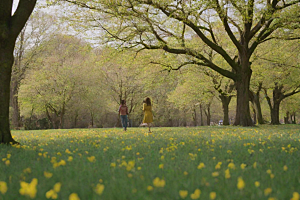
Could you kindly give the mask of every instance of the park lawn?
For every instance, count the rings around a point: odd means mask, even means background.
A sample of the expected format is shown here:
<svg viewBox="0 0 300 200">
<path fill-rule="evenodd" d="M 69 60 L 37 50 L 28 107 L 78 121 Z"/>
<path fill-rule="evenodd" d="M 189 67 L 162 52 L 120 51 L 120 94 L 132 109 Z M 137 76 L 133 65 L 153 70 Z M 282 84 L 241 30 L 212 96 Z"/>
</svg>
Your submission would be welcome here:
<svg viewBox="0 0 300 200">
<path fill-rule="evenodd" d="M 15 139 L 23 145 L 19 146 L 0 145 L 0 199 L 8 200 L 15 199 L 60 199 L 64 200 L 73 199 L 90 200 L 94 199 L 117 200 L 137 200 L 216 199 L 231 200 L 248 199 L 283 200 L 290 199 L 295 200 L 299 199 L 300 187 L 300 155 L 299 151 L 300 125 L 288 125 L 272 126 L 267 125 L 249 128 L 226 126 L 204 127 L 154 128 L 152 133 L 147 134 L 147 128 L 129 128 L 127 132 L 123 132 L 121 128 L 101 129 L 40 130 L 36 131 L 11 131 Z"/>
</svg>

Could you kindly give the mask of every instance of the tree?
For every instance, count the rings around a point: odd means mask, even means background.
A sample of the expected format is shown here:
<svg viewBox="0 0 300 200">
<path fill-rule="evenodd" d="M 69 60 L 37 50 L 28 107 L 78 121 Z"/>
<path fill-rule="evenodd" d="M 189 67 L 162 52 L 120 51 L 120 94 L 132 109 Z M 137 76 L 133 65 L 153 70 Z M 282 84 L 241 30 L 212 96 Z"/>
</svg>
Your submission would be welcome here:
<svg viewBox="0 0 300 200">
<path fill-rule="evenodd" d="M 12 108 L 12 126 L 17 129 L 21 126 L 20 113 L 20 109 L 19 105 L 18 94 L 21 82 L 25 78 L 25 74 L 28 68 L 34 63 L 37 58 L 38 54 L 42 52 L 42 48 L 39 48 L 41 43 L 46 40 L 47 36 L 52 32 L 56 31 L 53 27 L 53 17 L 46 14 L 42 12 L 37 12 L 31 16 L 22 30 L 16 42 L 15 51 L 14 50 L 15 60 L 12 71 L 11 86 L 11 94 L 10 99 Z"/>
<path fill-rule="evenodd" d="M 74 97 L 84 95 L 87 91 L 83 82 L 89 79 L 88 75 L 89 69 L 89 56 L 92 54 L 90 45 L 86 44 L 82 41 L 74 36 L 60 35 L 53 35 L 50 40 L 45 42 L 41 45 L 44 50 L 35 64 L 37 65 L 27 73 L 28 78 L 21 87 L 22 91 L 20 91 L 20 97 L 24 99 L 29 99 L 28 104 L 35 109 L 37 113 L 46 113 L 47 117 L 52 124 L 53 128 L 64 128 L 64 117 L 69 108 L 69 104 Z"/>
<path fill-rule="evenodd" d="M 20 0 L 17 9 L 13 14 L 13 0 L 1 0 L 0 3 L 0 97 L 0 143 L 17 143 L 12 137 L 10 130 L 9 117 L 10 88 L 11 76 L 12 68 L 14 61 L 14 56 L 13 56 L 15 45 L 16 39 L 26 23 L 34 8 L 37 0 Z"/>
<path fill-rule="evenodd" d="M 299 66 L 299 44 L 292 42 L 272 41 L 274 42 L 268 42 L 267 46 L 268 45 L 274 49 L 272 52 L 266 53 L 259 59 L 263 60 L 261 62 L 264 66 L 264 70 L 268 73 L 264 73 L 262 87 L 267 101 L 270 109 L 271 119 L 271 124 L 280 124 L 279 118 L 280 106 L 281 102 L 285 99 L 300 92 L 300 82 L 299 78 L 300 73 Z"/>
<path fill-rule="evenodd" d="M 127 48 L 150 49 L 156 50 L 161 49 L 169 53 L 181 55 L 185 57 L 185 61 L 179 67 L 191 64 L 205 66 L 214 70 L 224 76 L 231 79 L 236 83 L 237 95 L 236 120 L 234 125 L 252 126 L 253 124 L 250 114 L 249 103 L 249 86 L 252 73 L 251 66 L 251 57 L 253 53 L 260 44 L 276 37 L 286 37 L 286 32 L 280 30 L 299 28 L 299 4 L 300 0 L 274 0 L 258 1 L 250 0 L 246 1 L 242 0 L 194 0 L 190 1 L 144 0 L 132 0 L 98 1 L 64 0 L 92 11 L 92 20 L 88 20 L 92 23 L 93 27 L 98 26 L 107 32 L 110 42 L 113 40 L 118 41 L 120 45 Z M 188 41 L 192 37 L 197 37 L 207 46 L 227 62 L 227 66 L 221 66 L 213 62 L 201 51 L 201 46 L 190 45 Z M 217 33 L 220 23 L 225 31 L 222 37 L 227 37 L 231 42 L 231 47 L 224 46 Z M 288 39 L 300 38 L 298 36 L 294 37 L 293 32 L 289 31 Z M 236 51 L 232 51 L 232 45 Z"/>
</svg>

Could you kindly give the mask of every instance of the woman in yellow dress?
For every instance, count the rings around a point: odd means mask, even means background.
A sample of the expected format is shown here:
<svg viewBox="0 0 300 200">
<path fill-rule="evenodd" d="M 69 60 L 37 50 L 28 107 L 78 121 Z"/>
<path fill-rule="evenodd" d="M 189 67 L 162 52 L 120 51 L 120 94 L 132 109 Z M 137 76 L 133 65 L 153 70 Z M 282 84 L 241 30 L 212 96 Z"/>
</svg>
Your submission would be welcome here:
<svg viewBox="0 0 300 200">
<path fill-rule="evenodd" d="M 151 124 L 153 121 L 152 107 L 150 98 L 148 97 L 147 97 L 144 102 L 143 104 L 143 108 L 144 114 L 143 123 L 147 123 L 147 124 L 149 128 L 149 132 L 151 132 L 150 128 Z"/>
</svg>

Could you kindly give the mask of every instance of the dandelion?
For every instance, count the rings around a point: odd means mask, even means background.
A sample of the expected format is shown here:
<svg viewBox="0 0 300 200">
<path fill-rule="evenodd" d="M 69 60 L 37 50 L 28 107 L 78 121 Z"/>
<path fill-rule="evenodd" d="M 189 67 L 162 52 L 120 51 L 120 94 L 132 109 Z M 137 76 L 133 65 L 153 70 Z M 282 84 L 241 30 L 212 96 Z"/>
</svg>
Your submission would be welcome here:
<svg viewBox="0 0 300 200">
<path fill-rule="evenodd" d="M 198 199 L 200 197 L 201 191 L 200 189 L 197 189 L 194 191 L 195 192 L 190 195 L 191 199 Z"/>
<path fill-rule="evenodd" d="M 34 198 L 35 198 L 37 192 L 36 185 L 38 184 L 38 180 L 35 178 L 34 177 L 30 183 L 27 183 L 23 181 L 20 182 L 20 185 L 21 187 L 19 191 L 21 195 L 29 196 L 29 197 L 33 199 Z"/>
<path fill-rule="evenodd" d="M 216 197 L 216 192 L 210 192 L 209 197 L 210 195 L 210 199 L 214 200 Z"/>
<path fill-rule="evenodd" d="M 272 189 L 270 188 L 266 188 L 264 191 L 264 195 L 267 196 L 272 192 Z"/>
<path fill-rule="evenodd" d="M 225 172 L 225 178 L 228 179 L 231 177 L 229 169 L 226 169 Z"/>
<path fill-rule="evenodd" d="M 5 165 L 9 166 L 10 164 L 10 160 L 6 160 L 5 163 Z"/>
<path fill-rule="evenodd" d="M 159 164 L 159 168 L 162 169 L 164 168 L 164 164 Z"/>
<path fill-rule="evenodd" d="M 197 168 L 200 169 L 204 168 L 205 166 L 205 164 L 204 163 L 200 163 Z"/>
<path fill-rule="evenodd" d="M 112 167 L 116 167 L 116 163 L 111 163 L 110 166 Z"/>
<path fill-rule="evenodd" d="M 95 156 L 91 156 L 89 157 L 86 158 L 91 162 L 95 162 Z"/>
<path fill-rule="evenodd" d="M 293 192 L 293 198 L 292 196 L 291 200 L 299 200 L 300 198 L 300 196 L 298 192 Z"/>
<path fill-rule="evenodd" d="M 72 155 L 71 157 L 70 155 L 67 160 L 67 161 L 71 162 L 73 159 Z"/>
<path fill-rule="evenodd" d="M 222 164 L 222 162 L 218 162 L 216 166 L 215 165 L 215 169 L 220 169 Z"/>
<path fill-rule="evenodd" d="M 71 195 L 70 193 L 69 200 L 80 200 L 80 199 L 76 193 L 72 193 Z"/>
<path fill-rule="evenodd" d="M 61 187 L 61 183 L 59 182 L 55 184 L 53 188 L 53 190 L 57 193 L 60 191 Z"/>
<path fill-rule="evenodd" d="M 272 172 L 269 168 L 266 172 L 269 174 L 273 173 Z"/>
<path fill-rule="evenodd" d="M 7 192 L 8 188 L 7 187 L 7 183 L 3 181 L 0 181 L 0 191 L 3 195 L 4 194 Z"/>
<path fill-rule="evenodd" d="M 153 185 L 156 187 L 164 187 L 165 185 L 165 180 L 161 179 L 157 177 L 153 180 Z"/>
<path fill-rule="evenodd" d="M 22 171 L 25 173 L 31 173 L 31 168 L 27 168 Z"/>
<path fill-rule="evenodd" d="M 256 187 L 259 187 L 260 186 L 260 182 L 259 181 L 255 181 L 255 183 L 254 183 Z"/>
<path fill-rule="evenodd" d="M 235 164 L 231 162 L 231 163 L 228 164 L 228 167 L 231 169 L 235 169 Z"/>
<path fill-rule="evenodd" d="M 49 172 L 45 171 L 44 172 L 44 176 L 47 178 L 51 178 L 53 174 Z"/>
<path fill-rule="evenodd" d="M 245 183 L 243 179 L 241 178 L 243 177 L 238 177 L 238 180 L 237 187 L 240 191 L 241 190 L 245 187 Z"/>
<path fill-rule="evenodd" d="M 212 176 L 215 177 L 219 176 L 219 172 L 214 172 L 213 171 Z"/>
<path fill-rule="evenodd" d="M 147 190 L 150 191 L 154 190 L 153 189 L 153 187 L 151 186 L 147 186 Z"/>
<path fill-rule="evenodd" d="M 184 171 L 183 175 L 184 173 L 184 175 L 188 175 L 188 172 Z"/>
<path fill-rule="evenodd" d="M 52 189 L 50 190 L 47 192 L 46 191 L 46 195 L 45 195 L 47 199 L 53 198 L 51 199 L 57 199 L 57 193 Z"/>
<path fill-rule="evenodd" d="M 137 167 L 137 170 L 141 170 L 142 168 L 141 167 Z"/>
<path fill-rule="evenodd" d="M 256 169 L 257 167 L 257 162 L 254 162 L 253 164 L 253 168 Z"/>
<path fill-rule="evenodd" d="M 129 171 L 133 169 L 135 165 L 135 161 L 129 161 L 126 167 L 126 170 Z"/>
<path fill-rule="evenodd" d="M 95 188 L 94 189 L 95 193 L 99 195 L 101 195 L 103 193 L 105 186 L 102 184 L 97 184 Z"/>
<path fill-rule="evenodd" d="M 287 171 L 288 167 L 285 165 L 284 164 L 283 170 L 286 171 Z"/>
<path fill-rule="evenodd" d="M 187 197 L 188 193 L 188 191 L 186 190 L 181 190 L 180 189 L 179 194 L 182 199 L 185 199 Z"/>
<path fill-rule="evenodd" d="M 246 165 L 246 164 L 243 163 L 240 165 L 241 169 L 245 169 Z"/>
</svg>

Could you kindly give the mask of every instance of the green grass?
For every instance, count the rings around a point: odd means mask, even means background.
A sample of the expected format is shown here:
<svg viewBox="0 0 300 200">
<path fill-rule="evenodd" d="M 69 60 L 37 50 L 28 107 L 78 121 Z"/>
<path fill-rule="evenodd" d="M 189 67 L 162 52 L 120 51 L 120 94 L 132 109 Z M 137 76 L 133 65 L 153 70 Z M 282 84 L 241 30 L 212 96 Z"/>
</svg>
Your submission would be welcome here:
<svg viewBox="0 0 300 200">
<path fill-rule="evenodd" d="M 252 128 L 232 127 L 160 128 L 153 128 L 153 133 L 147 134 L 147 128 L 130 128 L 126 133 L 119 129 L 82 129 L 60 130 L 22 131 L 12 131 L 13 137 L 23 145 L 15 146 L 0 145 L 0 183 L 6 183 L 8 189 L 6 193 L 2 194 L 0 185 L 0 199 L 30 199 L 30 197 L 20 194 L 20 182 L 30 183 L 35 177 L 37 180 L 35 200 L 47 199 L 45 193 L 52 189 L 55 183 L 61 183 L 61 188 L 57 195 L 57 199 L 69 199 L 70 193 L 76 193 L 81 200 L 101 199 L 110 200 L 171 200 L 182 199 L 179 194 L 179 190 L 185 190 L 189 192 L 185 199 L 192 199 L 191 194 L 197 189 L 201 190 L 200 199 L 209 200 L 211 191 L 216 193 L 216 199 L 230 200 L 247 199 L 257 200 L 262 199 L 291 199 L 294 192 L 300 192 L 300 156 L 299 152 L 300 130 L 298 125 L 262 126 Z M 155 187 L 153 180 L 157 177 L 165 181 L 165 185 L 161 187 Z M 93 190 L 97 184 L 101 184 L 105 187 L 101 196 Z M 228 163 L 234 163 L 235 169 L 230 169 L 230 178 L 225 178 L 225 172 L 228 168 Z M 242 178 L 245 184 L 243 189 L 237 189 L 238 177 Z M 45 178 L 44 171 L 54 174 L 51 178 Z M 66 161 L 66 165 L 54 166 L 62 160 Z M 134 161 L 134 166 L 126 167 L 129 161 Z M 264 193 L 267 188 L 273 189 L 270 194 Z M 197 168 L 200 163 L 204 163 L 205 167 L 201 169 Z M 217 162 L 222 162 L 220 169 L 216 169 Z M 93 163 L 87 159 L 93 156 L 95 157 Z M 219 176 L 213 177 L 212 172 L 218 172 Z M 254 186 L 256 181 L 260 183 L 259 187 Z M 153 190 L 147 190 L 148 186 L 153 186 Z M 245 168 L 241 169 L 241 164 L 246 164 Z M 71 155 L 73 160 L 67 161 Z M 33 188 L 28 190 L 35 193 Z M 285 165 L 288 170 L 283 170 Z"/>
</svg>

